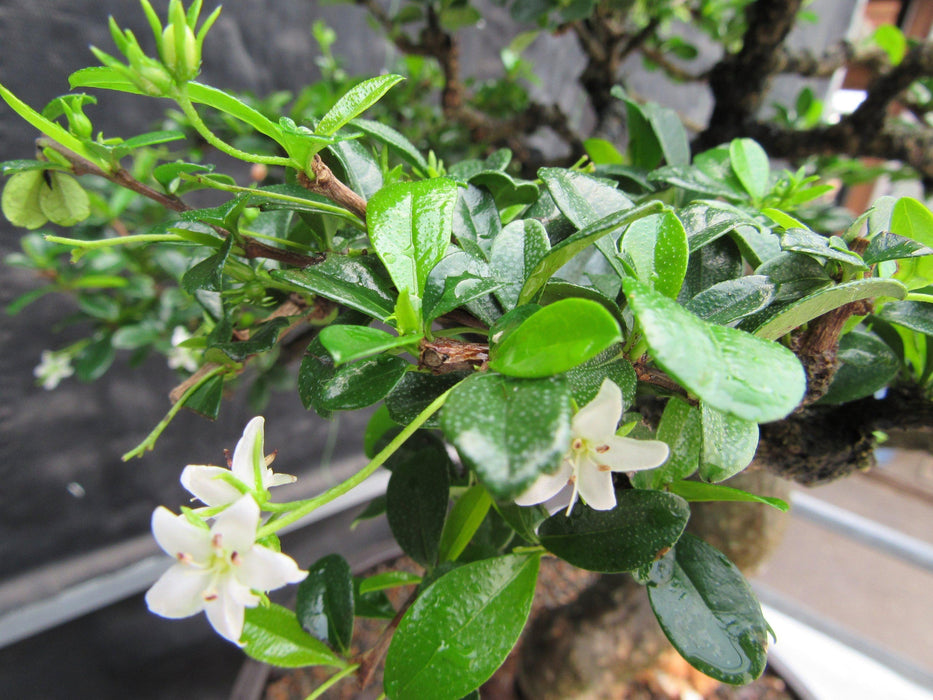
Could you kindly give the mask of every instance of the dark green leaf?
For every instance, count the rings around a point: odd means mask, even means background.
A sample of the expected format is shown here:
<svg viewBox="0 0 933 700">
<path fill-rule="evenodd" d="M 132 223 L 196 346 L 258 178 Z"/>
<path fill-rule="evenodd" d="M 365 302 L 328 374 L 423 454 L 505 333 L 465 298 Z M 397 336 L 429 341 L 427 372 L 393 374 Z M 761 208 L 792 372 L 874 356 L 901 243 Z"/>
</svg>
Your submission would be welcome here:
<svg viewBox="0 0 933 700">
<path fill-rule="evenodd" d="M 354 591 L 355 613 L 357 617 L 391 620 L 395 617 L 396 611 L 391 602 L 384 591 L 373 591 L 361 594 L 359 591 L 360 579 L 354 579 Z"/>
<path fill-rule="evenodd" d="M 840 365 L 825 395 L 820 399 L 820 403 L 833 404 L 842 404 L 872 395 L 892 381 L 900 370 L 900 361 L 892 349 L 877 335 L 862 327 L 857 327 L 840 339 L 837 355 Z"/>
<path fill-rule="evenodd" d="M 487 680 L 504 660 L 516 642 L 530 611 L 540 559 L 538 555 L 508 555 L 474 562 L 453 569 L 427 588 L 406 613 L 393 637 L 386 659 L 384 684 L 387 695 L 392 698 L 416 698 L 420 700 L 454 700 L 470 692 Z"/>
<path fill-rule="evenodd" d="M 669 374 L 711 406 L 751 421 L 763 422 L 782 418 L 795 408 L 802 398 L 806 387 L 804 373 L 799 361 L 791 351 L 776 343 L 766 341 L 739 330 L 704 322 L 677 304 L 632 278 L 624 280 L 625 293 L 648 342 L 650 356 Z"/>
<path fill-rule="evenodd" d="M 755 502 L 769 505 L 783 512 L 787 512 L 790 506 L 780 498 L 762 496 L 720 484 L 715 484 L 689 480 L 674 481 L 669 486 L 670 492 L 677 494 L 689 502 Z"/>
<path fill-rule="evenodd" d="M 781 248 L 787 251 L 805 254 L 828 260 L 833 260 L 850 265 L 857 269 L 863 269 L 867 266 L 859 255 L 847 249 L 841 238 L 837 237 L 826 237 L 803 228 L 792 228 L 784 232 L 781 238 Z M 831 245 L 834 240 L 837 246 Z"/>
<path fill-rule="evenodd" d="M 703 438 L 703 446 L 699 469 L 700 477 L 706 481 L 715 482 L 723 481 L 743 470 L 751 463 L 757 449 L 759 438 L 759 429 L 757 423 L 716 409 L 703 402 L 700 407 Z"/>
<path fill-rule="evenodd" d="M 115 354 L 110 335 L 104 334 L 95 337 L 90 344 L 83 347 L 74 358 L 75 375 L 82 381 L 90 382 L 100 378 L 109 368 L 115 358 Z"/>
<path fill-rule="evenodd" d="M 428 277 L 424 294 L 423 308 L 425 321 L 428 322 L 453 310 L 485 296 L 500 288 L 500 284 L 492 275 L 487 264 L 481 259 L 461 250 L 453 250 L 434 267 Z"/>
<path fill-rule="evenodd" d="M 454 212 L 453 232 L 460 246 L 474 257 L 488 260 L 494 241 L 502 228 L 499 212 L 494 198 L 485 188 L 469 185 L 461 191 Z"/>
<path fill-rule="evenodd" d="M 520 292 L 527 277 L 549 250 L 550 245 L 546 230 L 541 223 L 534 219 L 515 220 L 501 230 L 493 242 L 490 254 L 490 273 L 501 286 L 495 293 L 505 310 L 509 311 L 517 305 Z"/>
<path fill-rule="evenodd" d="M 368 199 L 383 186 L 383 178 L 380 165 L 369 150 L 357 140 L 345 140 L 329 146 L 329 151 L 335 156 L 343 172 L 341 180 L 365 199 Z"/>
<path fill-rule="evenodd" d="M 875 315 L 884 320 L 926 335 L 933 335 L 933 304 L 916 301 L 898 301 L 885 303 Z"/>
<path fill-rule="evenodd" d="M 308 567 L 308 576 L 298 585 L 295 615 L 303 629 L 317 639 L 328 642 L 331 646 L 343 654 L 347 652 L 352 637 L 354 617 L 354 592 L 353 579 L 349 564 L 340 554 L 331 554 L 323 557 Z"/>
<path fill-rule="evenodd" d="M 440 540 L 448 505 L 450 484 L 447 464 L 434 458 L 434 450 L 425 449 L 414 453 L 394 466 L 386 492 L 387 516 L 392 533 L 402 550 L 418 563 L 429 568 L 437 564 Z"/>
<path fill-rule="evenodd" d="M 569 517 L 560 511 L 542 523 L 538 531 L 541 544 L 551 552 L 579 568 L 606 573 L 630 571 L 650 563 L 679 539 L 689 516 L 689 509 L 685 501 L 678 496 L 658 491 L 631 489 L 616 491 L 617 505 L 613 510 L 596 511 L 581 503 L 577 504 Z"/>
<path fill-rule="evenodd" d="M 666 443 L 670 449 L 668 460 L 661 466 L 654 469 L 638 471 L 632 476 L 632 483 L 638 488 L 659 489 L 674 481 L 688 477 L 697 470 L 702 446 L 702 430 L 700 412 L 685 401 L 677 397 L 672 397 L 667 403 L 658 426 L 657 439 Z"/>
<path fill-rule="evenodd" d="M 707 322 L 725 325 L 763 309 L 773 300 L 777 287 L 768 277 L 761 275 L 749 275 L 738 279 L 725 281 L 708 288 L 686 303 L 685 308 Z"/>
<path fill-rule="evenodd" d="M 466 374 L 462 372 L 455 372 L 438 375 L 424 372 L 408 371 L 386 397 L 386 407 L 391 418 L 396 424 L 406 425 L 413 421 L 427 406 L 443 393 L 465 378 Z M 440 426 L 439 416 L 435 414 L 425 423 L 424 427 L 435 428 Z"/>
<path fill-rule="evenodd" d="M 544 377 L 565 372 L 599 354 L 621 339 L 620 329 L 614 317 L 598 302 L 577 298 L 568 298 L 544 307 L 532 315 L 499 343 L 491 346 L 489 366 L 504 375 L 527 378 Z"/>
<path fill-rule="evenodd" d="M 748 226 L 756 223 L 747 214 L 722 202 L 702 200 L 698 200 L 679 211 L 678 215 L 683 224 L 687 234 L 689 247 L 691 253 L 739 227 Z M 775 242 L 774 251 L 779 253 L 780 247 Z"/>
<path fill-rule="evenodd" d="M 223 342 L 215 343 L 211 346 L 220 350 L 233 360 L 241 362 L 251 355 L 262 353 L 273 348 L 277 342 L 279 333 L 283 328 L 289 325 L 289 319 L 282 317 L 277 317 L 251 329 L 249 340 Z"/>
<path fill-rule="evenodd" d="M 481 480 L 496 498 L 511 498 L 522 492 L 542 473 L 555 471 L 570 442 L 570 393 L 566 381 L 561 378 L 533 379 L 514 379 L 495 374 L 475 374 L 458 385 L 450 395 L 442 411 L 441 422 L 445 434 L 458 450 L 465 463 L 478 474 Z"/>
<path fill-rule="evenodd" d="M 882 233 L 872 238 L 862 257 L 866 265 L 870 265 L 889 260 L 919 257 L 933 255 L 933 249 L 914 240 L 891 233 Z"/>
<path fill-rule="evenodd" d="M 679 187 L 686 190 L 713 197 L 720 196 L 732 199 L 736 199 L 736 193 L 731 189 L 717 180 L 707 175 L 695 167 L 669 166 L 664 166 L 651 172 L 648 177 L 651 182 L 662 182 L 675 187 Z"/>
<path fill-rule="evenodd" d="M 760 606 L 748 584 L 732 563 L 717 550 L 689 534 L 685 534 L 670 554 L 655 565 L 648 588 L 651 605 L 665 634 L 684 659 L 704 673 L 725 683 L 746 684 L 759 676 L 765 668 L 768 626 L 761 613 Z"/>
<path fill-rule="evenodd" d="M 200 386 L 185 402 L 185 407 L 194 411 L 212 420 L 216 419 L 219 413 L 223 395 L 223 377 L 218 375 L 211 378 Z"/>
<path fill-rule="evenodd" d="M 231 249 L 233 240 L 232 236 L 228 236 L 224 241 L 219 251 L 196 264 L 187 271 L 182 278 L 181 285 L 189 294 L 193 294 L 200 289 L 219 292 L 223 290 L 223 278 L 224 268 Z"/>
<path fill-rule="evenodd" d="M 243 650 L 250 657 L 275 666 L 287 668 L 321 665 L 343 668 L 347 663 L 321 642 L 308 634 L 301 628 L 293 612 L 279 605 L 269 604 L 246 609 L 244 626 L 241 641 L 244 645 Z"/>
<path fill-rule="evenodd" d="M 570 384 L 573 398 L 580 407 L 589 403 L 598 393 L 604 379 L 609 378 L 622 389 L 623 406 L 630 406 L 634 401 L 637 382 L 637 376 L 633 366 L 621 354 L 621 345 L 613 345 L 589 360 L 569 370 L 565 376 Z"/>
</svg>

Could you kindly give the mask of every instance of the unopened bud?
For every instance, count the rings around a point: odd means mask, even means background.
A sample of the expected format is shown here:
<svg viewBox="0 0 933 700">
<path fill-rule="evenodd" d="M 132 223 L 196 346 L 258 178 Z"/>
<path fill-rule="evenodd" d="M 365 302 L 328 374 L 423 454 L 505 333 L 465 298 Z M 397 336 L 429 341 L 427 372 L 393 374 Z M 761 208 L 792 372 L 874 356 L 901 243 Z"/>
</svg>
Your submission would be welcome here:
<svg viewBox="0 0 933 700">
<path fill-rule="evenodd" d="M 180 83 L 190 80 L 198 74 L 200 65 L 200 58 L 197 41 L 191 28 L 185 23 L 172 23 L 165 28 L 162 38 L 161 53 L 164 64 Z"/>
</svg>

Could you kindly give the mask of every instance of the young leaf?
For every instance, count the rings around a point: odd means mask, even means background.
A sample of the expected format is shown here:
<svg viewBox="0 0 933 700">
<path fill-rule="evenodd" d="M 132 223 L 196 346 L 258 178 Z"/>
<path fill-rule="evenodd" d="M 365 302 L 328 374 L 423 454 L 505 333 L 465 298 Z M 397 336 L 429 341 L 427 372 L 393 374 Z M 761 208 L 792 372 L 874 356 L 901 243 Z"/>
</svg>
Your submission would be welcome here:
<svg viewBox="0 0 933 700">
<path fill-rule="evenodd" d="M 295 615 L 302 628 L 317 639 L 328 642 L 331 646 L 342 653 L 347 653 L 352 636 L 354 616 L 354 593 L 353 578 L 348 562 L 340 554 L 330 554 L 318 560 L 308 568 L 308 576 L 298 585 Z"/>
<path fill-rule="evenodd" d="M 750 421 L 763 422 L 782 418 L 795 408 L 802 398 L 806 387 L 805 376 L 799 361 L 791 351 L 776 343 L 766 341 L 739 330 L 704 322 L 673 301 L 654 291 L 635 279 L 630 278 L 623 281 L 626 298 L 632 308 L 648 342 L 649 352 L 658 364 L 685 387 L 711 406 Z"/>
<path fill-rule="evenodd" d="M 373 105 L 393 86 L 404 79 L 403 75 L 387 74 L 365 80 L 352 88 L 338 100 L 336 104 L 322 117 L 315 130 L 316 135 L 333 136 L 339 129 Z"/>
<path fill-rule="evenodd" d="M 422 580 L 421 576 L 404 571 L 387 571 L 382 573 L 373 575 L 362 580 L 358 583 L 359 592 L 364 595 L 371 592 L 380 591 L 403 586 L 420 584 Z"/>
<path fill-rule="evenodd" d="M 922 203 L 910 197 L 901 197 L 892 207 L 890 221 L 890 232 L 910 239 L 929 247 L 933 247 L 933 213 Z M 933 257 L 911 258 L 900 263 L 895 278 L 901 280 L 910 290 L 925 286 L 933 282 Z"/>
<path fill-rule="evenodd" d="M 451 570 L 427 588 L 406 613 L 394 635 L 386 658 L 384 682 L 386 694 L 393 698 L 417 698 L 421 700 L 455 699 L 464 696 L 484 683 L 505 659 L 517 640 L 531 607 L 541 555 L 507 555 L 473 562 Z"/>
<path fill-rule="evenodd" d="M 761 146 L 750 138 L 733 139 L 729 147 L 729 153 L 733 169 L 745 189 L 753 199 L 760 200 L 768 191 L 768 184 L 770 173 L 770 168 L 767 154 Z"/>
<path fill-rule="evenodd" d="M 688 262 L 688 245 L 686 231 L 680 220 L 673 212 L 668 210 L 659 214 L 646 217 L 634 222 L 626 229 L 620 242 L 620 256 L 631 267 L 630 273 L 667 297 L 676 298 L 681 288 L 686 274 Z"/>
<path fill-rule="evenodd" d="M 342 668 L 346 666 L 346 661 L 337 655 L 321 642 L 304 631 L 301 627 L 292 611 L 279 605 L 269 604 L 246 609 L 243 631 L 240 641 L 244 644 L 243 651 L 252 658 L 278 667 L 291 668 L 320 665 Z"/>
<path fill-rule="evenodd" d="M 193 81 L 187 82 L 185 88 L 187 95 L 192 101 L 206 105 L 239 119 L 263 134 L 274 140 L 285 148 L 285 143 L 281 128 L 258 111 L 247 105 L 238 98 L 217 88 Z"/>
<path fill-rule="evenodd" d="M 538 530 L 541 544 L 554 554 L 577 567 L 592 571 L 607 573 L 631 571 L 654 561 L 660 553 L 673 545 L 681 535 L 689 516 L 689 507 L 679 496 L 658 491 L 629 489 L 616 491 L 617 505 L 613 510 L 598 511 L 577 503 L 569 517 L 560 511 L 543 522 Z"/>
<path fill-rule="evenodd" d="M 684 659 L 707 675 L 729 684 L 746 684 L 760 676 L 766 663 L 768 626 L 752 590 L 736 567 L 721 553 L 692 535 L 685 534 L 669 554 L 654 565 L 648 590 L 651 606 L 665 634 Z"/>
<path fill-rule="evenodd" d="M 501 219 L 495 200 L 488 190 L 469 184 L 461 193 L 455 208 L 453 228 L 460 246 L 473 257 L 488 260 L 494 242 L 502 229 Z"/>
<path fill-rule="evenodd" d="M 638 471 L 632 476 L 632 482 L 637 488 L 648 489 L 660 489 L 671 482 L 688 477 L 697 470 L 702 446 L 702 429 L 700 412 L 685 401 L 677 397 L 671 397 L 666 405 L 658 426 L 657 439 L 667 443 L 670 449 L 668 460 L 660 467 L 654 469 Z"/>
<path fill-rule="evenodd" d="M 445 523 L 441 538 L 439 553 L 439 561 L 456 561 L 467 545 L 484 519 L 492 504 L 492 500 L 487 490 L 481 485 L 477 484 L 466 490 L 456 501 Z"/>
<path fill-rule="evenodd" d="M 571 439 L 569 387 L 563 378 L 531 379 L 514 379 L 496 374 L 474 374 L 457 386 L 450 395 L 441 414 L 441 422 L 445 435 L 455 446 L 466 464 L 477 473 L 480 479 L 495 497 L 506 499 L 518 495 L 542 473 L 555 471 Z"/>
<path fill-rule="evenodd" d="M 769 505 L 783 512 L 787 512 L 790 506 L 780 498 L 762 496 L 720 484 L 714 484 L 689 480 L 681 480 L 668 484 L 670 492 L 678 495 L 689 502 L 755 502 Z"/>
<path fill-rule="evenodd" d="M 703 402 L 701 406 L 701 416 L 703 439 L 703 446 L 699 471 L 700 477 L 706 481 L 715 482 L 723 481 L 743 470 L 751 463 L 757 449 L 759 438 L 759 429 L 756 423 L 716 409 Z"/>
<path fill-rule="evenodd" d="M 532 378 L 560 374 L 594 357 L 622 339 L 617 321 L 601 304 L 587 299 L 569 298 L 555 302 L 534 313 L 499 343 L 491 346 L 489 366 L 496 371 L 509 376 Z"/>
<path fill-rule="evenodd" d="M 13 225 L 30 229 L 35 229 L 44 225 L 49 220 L 40 205 L 40 193 L 45 185 L 44 170 L 27 170 L 15 174 L 8 180 L 3 189 L 2 198 L 2 213 Z"/>
<path fill-rule="evenodd" d="M 370 137 L 385 144 L 393 150 L 406 162 L 411 166 L 419 169 L 422 173 L 427 174 L 429 167 L 428 163 L 411 142 L 399 132 L 393 128 L 380 122 L 359 118 L 352 120 L 352 125 Z"/>
<path fill-rule="evenodd" d="M 416 343 L 418 338 L 407 336 L 396 336 L 380 329 L 359 325 L 330 325 L 321 330 L 319 337 L 321 343 L 330 354 L 336 366 L 348 363 L 389 350 Z"/>
<path fill-rule="evenodd" d="M 450 488 L 448 469 L 446 463 L 434 459 L 435 450 L 423 449 L 413 453 L 394 467 L 386 492 L 387 518 L 394 537 L 404 552 L 421 565 L 430 568 L 437 564 L 440 541 L 446 515 Z"/>
</svg>

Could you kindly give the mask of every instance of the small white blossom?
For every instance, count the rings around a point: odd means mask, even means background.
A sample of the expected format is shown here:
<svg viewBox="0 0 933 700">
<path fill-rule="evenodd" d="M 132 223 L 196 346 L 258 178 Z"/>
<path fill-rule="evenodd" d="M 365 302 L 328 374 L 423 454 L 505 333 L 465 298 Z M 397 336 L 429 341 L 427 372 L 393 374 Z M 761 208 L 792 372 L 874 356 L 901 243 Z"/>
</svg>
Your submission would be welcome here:
<svg viewBox="0 0 933 700">
<path fill-rule="evenodd" d="M 75 370 L 72 365 L 72 355 L 67 352 L 56 352 L 49 350 L 45 350 L 41 353 L 40 362 L 34 369 L 33 373 L 44 390 L 54 390 L 62 380 L 73 375 Z"/>
<path fill-rule="evenodd" d="M 173 330 L 171 338 L 171 348 L 167 354 L 167 360 L 168 366 L 172 369 L 182 369 L 189 372 L 193 372 L 197 370 L 199 366 L 199 357 L 197 352 L 191 348 L 181 347 L 181 344 L 192 337 L 185 327 L 181 326 L 176 326 Z"/>
<path fill-rule="evenodd" d="M 210 465 L 187 465 L 181 475 L 181 483 L 192 495 L 208 506 L 222 506 L 232 503 L 241 497 L 244 492 L 256 490 L 263 491 L 275 486 L 296 482 L 296 477 L 292 475 L 276 473 L 269 467 L 275 455 L 264 456 L 264 418 L 260 416 L 252 419 L 245 428 L 242 436 L 235 447 L 229 469 Z M 232 482 L 238 482 L 239 487 Z"/>
<path fill-rule="evenodd" d="M 161 616 L 174 619 L 188 617 L 204 611 L 211 625 L 220 635 L 237 644 L 242 633 L 246 607 L 255 607 L 261 599 L 254 590 L 264 592 L 303 580 L 307 574 L 287 555 L 256 544 L 255 538 L 260 519 L 259 507 L 252 497 L 244 496 L 218 515 L 209 529 L 195 525 L 182 515 L 176 515 L 164 507 L 157 508 L 152 515 L 152 532 L 159 546 L 176 561 L 147 592 L 145 598 L 150 611 Z"/>
<path fill-rule="evenodd" d="M 609 510 L 615 507 L 616 499 L 610 472 L 630 472 L 658 467 L 667 460 L 670 450 L 664 442 L 656 440 L 642 440 L 616 436 L 616 430 L 623 411 L 622 394 L 618 386 L 609 379 L 605 379 L 596 397 L 577 412 L 571 420 L 572 438 L 570 448 L 556 473 L 542 475 L 523 493 L 515 501 L 518 505 L 527 506 L 545 502 L 554 496 L 569 483 L 574 486 L 567 512 L 568 516 L 579 495 L 587 505 L 596 510 Z"/>
</svg>

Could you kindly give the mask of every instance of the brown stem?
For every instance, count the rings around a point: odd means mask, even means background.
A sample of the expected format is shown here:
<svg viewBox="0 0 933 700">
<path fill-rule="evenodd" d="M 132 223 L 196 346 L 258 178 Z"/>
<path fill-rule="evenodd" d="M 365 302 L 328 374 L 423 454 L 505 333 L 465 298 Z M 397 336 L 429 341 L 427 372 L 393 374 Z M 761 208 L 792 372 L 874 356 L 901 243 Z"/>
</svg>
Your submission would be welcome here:
<svg viewBox="0 0 933 700">
<path fill-rule="evenodd" d="M 316 153 L 311 164 L 313 179 L 307 173 L 299 172 L 297 178 L 298 183 L 310 191 L 323 196 L 350 211 L 365 222 L 366 216 L 366 201 L 359 195 L 338 179 Z"/>
<path fill-rule="evenodd" d="M 243 244 L 244 256 L 249 259 L 260 258 L 270 259 L 301 268 L 321 263 L 326 259 L 326 253 L 321 252 L 311 255 L 307 255 L 271 246 L 249 237 L 243 237 Z"/>
<path fill-rule="evenodd" d="M 375 672 L 387 653 L 393 635 L 405 613 L 417 598 L 418 590 L 414 590 L 402 605 L 394 617 L 383 631 L 373 648 L 363 654 L 359 658 L 360 666 L 358 672 L 359 682 L 361 689 L 367 687 L 372 680 Z"/>
<path fill-rule="evenodd" d="M 435 374 L 444 374 L 464 370 L 486 370 L 489 353 L 488 344 L 463 341 L 448 338 L 440 337 L 430 341 L 425 339 L 420 342 L 419 367 L 428 369 Z"/>
</svg>

